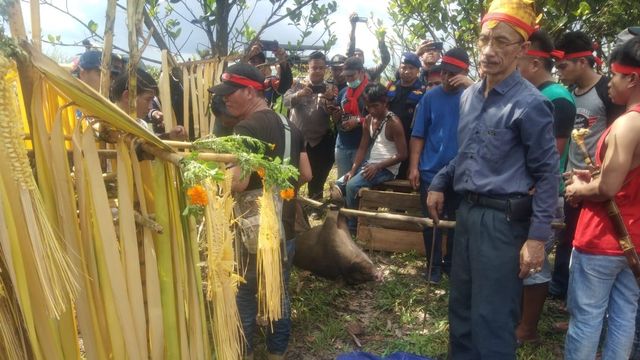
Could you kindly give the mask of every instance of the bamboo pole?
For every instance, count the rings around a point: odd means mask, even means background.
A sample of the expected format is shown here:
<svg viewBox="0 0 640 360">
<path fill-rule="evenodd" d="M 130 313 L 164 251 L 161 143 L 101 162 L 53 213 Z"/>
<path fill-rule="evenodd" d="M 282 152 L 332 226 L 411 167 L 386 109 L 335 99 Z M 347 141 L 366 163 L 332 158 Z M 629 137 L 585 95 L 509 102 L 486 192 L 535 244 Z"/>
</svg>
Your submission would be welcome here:
<svg viewBox="0 0 640 360">
<path fill-rule="evenodd" d="M 40 51 L 42 50 L 41 43 L 41 34 L 40 11 L 40 5 L 39 0 L 29 0 L 30 8 L 31 19 L 32 35 L 32 42 L 35 48 Z"/>
<path fill-rule="evenodd" d="M 102 58 L 100 92 L 105 98 L 109 98 L 109 94 L 111 81 L 111 56 L 113 44 L 114 25 L 116 12 L 116 6 L 117 0 L 108 0 L 107 5 L 105 24 L 104 39 Z"/>
<path fill-rule="evenodd" d="M 344 208 L 340 208 L 339 212 L 345 215 L 387 220 L 393 220 L 405 222 L 410 222 L 420 226 L 423 228 L 430 227 L 434 227 L 434 223 L 432 219 L 428 218 L 396 214 L 384 213 L 359 210 Z M 304 197 L 298 196 L 297 200 L 307 205 L 317 208 L 323 207 L 324 203 Z M 455 228 L 456 221 L 440 220 L 435 227 L 440 228 Z M 551 224 L 553 229 L 562 229 L 566 226 L 564 223 L 554 222 Z"/>
</svg>

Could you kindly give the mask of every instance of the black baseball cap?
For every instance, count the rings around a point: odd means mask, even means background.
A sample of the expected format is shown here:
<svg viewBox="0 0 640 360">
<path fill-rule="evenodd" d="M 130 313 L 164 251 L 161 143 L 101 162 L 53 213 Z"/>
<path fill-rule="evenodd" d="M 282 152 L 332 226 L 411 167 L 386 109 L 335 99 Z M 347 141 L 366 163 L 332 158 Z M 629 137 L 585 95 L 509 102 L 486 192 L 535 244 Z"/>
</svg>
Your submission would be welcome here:
<svg viewBox="0 0 640 360">
<path fill-rule="evenodd" d="M 220 77 L 222 83 L 208 89 L 208 91 L 215 94 L 224 96 L 246 87 L 251 87 L 260 91 L 264 90 L 264 81 L 265 79 L 261 72 L 255 67 L 246 63 L 240 63 L 230 66 Z"/>
<path fill-rule="evenodd" d="M 441 65 L 443 71 L 448 71 L 454 73 L 460 73 L 468 70 L 470 63 L 469 57 L 466 51 L 460 48 L 454 48 L 449 50 L 444 54 L 442 58 Z"/>
<path fill-rule="evenodd" d="M 344 63 L 343 71 L 342 75 L 348 76 L 352 75 L 360 71 L 364 70 L 364 66 L 362 60 L 359 58 L 355 57 L 351 57 L 347 59 L 346 59 Z"/>
<path fill-rule="evenodd" d="M 98 50 L 89 50 L 81 55 L 78 61 L 78 67 L 77 72 L 81 69 L 86 70 L 101 69 L 102 52 Z M 111 72 L 112 76 L 116 76 L 120 74 L 122 70 L 120 66 L 116 66 L 114 59 L 118 59 L 123 60 L 120 56 L 116 54 L 112 54 L 112 63 Z"/>
</svg>

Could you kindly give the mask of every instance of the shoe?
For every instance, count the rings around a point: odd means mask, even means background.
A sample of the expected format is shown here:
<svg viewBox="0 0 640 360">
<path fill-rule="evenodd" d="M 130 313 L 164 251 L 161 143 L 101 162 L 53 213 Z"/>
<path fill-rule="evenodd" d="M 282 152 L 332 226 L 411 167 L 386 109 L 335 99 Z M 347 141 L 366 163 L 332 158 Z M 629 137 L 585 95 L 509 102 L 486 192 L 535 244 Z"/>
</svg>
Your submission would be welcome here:
<svg viewBox="0 0 640 360">
<path fill-rule="evenodd" d="M 424 279 L 431 284 L 436 285 L 440 283 L 442 276 L 442 272 L 440 267 L 433 267 L 432 269 L 431 267 L 431 272 L 429 276 L 428 272 L 427 274 L 428 268 L 423 275 Z"/>
</svg>

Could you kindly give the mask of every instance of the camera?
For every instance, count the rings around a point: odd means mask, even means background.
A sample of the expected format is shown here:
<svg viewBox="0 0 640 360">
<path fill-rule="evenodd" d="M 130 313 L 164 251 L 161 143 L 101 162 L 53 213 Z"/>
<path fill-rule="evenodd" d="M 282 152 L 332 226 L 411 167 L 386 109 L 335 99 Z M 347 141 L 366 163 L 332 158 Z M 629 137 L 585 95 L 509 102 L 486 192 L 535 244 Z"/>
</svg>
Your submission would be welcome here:
<svg viewBox="0 0 640 360">
<path fill-rule="evenodd" d="M 312 93 L 315 94 L 321 94 L 326 92 L 327 90 L 326 84 L 322 83 L 324 84 L 315 85 L 311 85 Z"/>
<path fill-rule="evenodd" d="M 269 51 L 274 52 L 279 48 L 279 44 L 277 40 L 270 41 L 266 40 L 260 40 L 260 44 L 262 48 L 263 51 Z"/>
</svg>

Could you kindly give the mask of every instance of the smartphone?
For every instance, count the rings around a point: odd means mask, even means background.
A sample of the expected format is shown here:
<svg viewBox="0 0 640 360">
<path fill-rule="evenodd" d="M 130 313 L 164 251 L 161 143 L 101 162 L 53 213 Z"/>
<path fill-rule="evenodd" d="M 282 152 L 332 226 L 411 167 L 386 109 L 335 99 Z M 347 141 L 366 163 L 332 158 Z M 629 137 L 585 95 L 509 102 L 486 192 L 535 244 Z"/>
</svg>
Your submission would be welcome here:
<svg viewBox="0 0 640 360">
<path fill-rule="evenodd" d="M 260 40 L 261 48 L 262 46 L 263 51 L 270 51 L 274 52 L 279 48 L 279 44 L 278 41 L 274 40 L 272 41 L 264 40 Z"/>
</svg>

